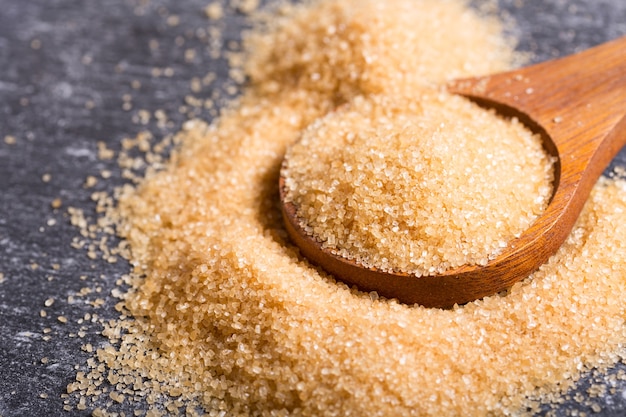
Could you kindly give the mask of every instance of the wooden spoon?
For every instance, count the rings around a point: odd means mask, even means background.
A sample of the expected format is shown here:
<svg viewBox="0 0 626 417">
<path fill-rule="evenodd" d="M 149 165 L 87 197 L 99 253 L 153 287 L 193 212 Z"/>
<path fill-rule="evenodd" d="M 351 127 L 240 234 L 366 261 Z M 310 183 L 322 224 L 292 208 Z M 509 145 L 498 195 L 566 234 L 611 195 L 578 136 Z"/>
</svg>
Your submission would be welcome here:
<svg viewBox="0 0 626 417">
<path fill-rule="evenodd" d="M 536 270 L 561 246 L 573 227 L 593 186 L 605 168 L 626 142 L 626 36 L 580 53 L 505 73 L 456 81 L 448 84 L 448 91 L 468 97 L 483 106 L 493 108 L 505 116 L 518 118 L 532 130 L 542 135 L 546 151 L 557 157 L 552 200 L 545 211 L 528 230 L 509 244 L 500 255 L 483 266 L 465 265 L 439 275 L 418 277 L 403 273 L 388 273 L 365 267 L 321 248 L 321 243 L 301 229 L 294 204 L 285 202 L 284 179 L 281 174 L 279 183 L 281 203 L 287 231 L 304 256 L 339 279 L 364 291 L 377 291 L 380 295 L 406 303 L 445 308 L 482 298 L 507 289 Z"/>
</svg>

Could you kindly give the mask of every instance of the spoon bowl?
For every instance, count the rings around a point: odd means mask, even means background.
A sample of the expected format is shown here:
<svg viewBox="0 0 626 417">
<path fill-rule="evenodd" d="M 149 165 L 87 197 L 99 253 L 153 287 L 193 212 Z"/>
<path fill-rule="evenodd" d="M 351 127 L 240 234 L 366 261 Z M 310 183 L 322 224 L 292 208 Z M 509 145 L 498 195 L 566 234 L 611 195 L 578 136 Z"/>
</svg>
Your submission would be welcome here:
<svg viewBox="0 0 626 417">
<path fill-rule="evenodd" d="M 333 254 L 302 229 L 297 214 L 297 208 L 293 203 L 285 201 L 284 178 L 279 179 L 281 206 L 287 232 L 305 257 L 339 279 L 364 291 L 376 291 L 379 295 L 397 299 L 403 303 L 445 308 L 479 299 L 505 290 L 535 271 L 557 251 L 572 229 L 596 181 L 613 158 L 626 143 L 626 36 L 570 56 L 499 74 L 454 81 L 448 84 L 447 91 L 464 96 L 507 117 L 516 117 L 534 132 L 541 135 L 546 151 L 557 158 L 552 198 L 547 208 L 525 232 L 511 241 L 501 253 L 485 265 L 465 265 L 437 275 L 419 277 L 404 273 L 392 273 L 362 266 L 354 261 Z"/>
</svg>

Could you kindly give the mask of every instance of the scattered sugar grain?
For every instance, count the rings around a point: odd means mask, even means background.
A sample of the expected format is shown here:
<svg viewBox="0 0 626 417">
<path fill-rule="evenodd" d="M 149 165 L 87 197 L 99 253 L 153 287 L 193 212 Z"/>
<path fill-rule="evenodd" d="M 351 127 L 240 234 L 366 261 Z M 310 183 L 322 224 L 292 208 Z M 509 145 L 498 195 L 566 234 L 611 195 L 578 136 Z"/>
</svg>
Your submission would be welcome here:
<svg viewBox="0 0 626 417">
<path fill-rule="evenodd" d="M 107 147 L 107 143 L 100 141 L 97 143 L 98 151 L 98 158 L 101 160 L 109 160 L 114 158 L 115 154 L 115 152 Z"/>
<path fill-rule="evenodd" d="M 186 50 L 185 49 L 184 56 L 185 62 L 190 63 L 194 62 L 196 58 L 197 54 L 196 50 L 191 48 Z"/>
<path fill-rule="evenodd" d="M 207 17 L 212 20 L 220 20 L 223 16 L 224 14 L 222 6 L 219 2 L 212 2 L 206 6 L 204 10 Z"/>
<path fill-rule="evenodd" d="M 51 207 L 54 209 L 58 209 L 61 208 L 62 204 L 62 200 L 59 198 L 55 198 L 51 203 Z"/>
<path fill-rule="evenodd" d="M 175 27 L 180 25 L 180 17 L 177 15 L 171 15 L 167 17 L 166 21 L 167 25 L 171 27 Z"/>
</svg>

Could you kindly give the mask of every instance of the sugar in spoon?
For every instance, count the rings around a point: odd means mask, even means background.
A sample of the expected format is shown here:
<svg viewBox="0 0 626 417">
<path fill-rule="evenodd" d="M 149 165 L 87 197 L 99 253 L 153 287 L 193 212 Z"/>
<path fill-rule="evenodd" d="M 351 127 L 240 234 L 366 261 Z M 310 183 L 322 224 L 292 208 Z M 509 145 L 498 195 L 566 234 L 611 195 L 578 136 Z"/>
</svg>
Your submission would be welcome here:
<svg viewBox="0 0 626 417">
<path fill-rule="evenodd" d="M 293 203 L 285 201 L 284 179 L 281 173 L 279 184 L 282 211 L 288 234 L 305 257 L 337 278 L 364 291 L 376 291 L 379 295 L 397 299 L 403 303 L 445 308 L 479 299 L 505 290 L 534 272 L 558 250 L 572 229 L 596 181 L 613 158 L 626 143 L 626 36 L 572 55 L 507 72 L 487 76 L 454 81 L 448 84 L 447 91 L 467 97 L 485 107 L 492 108 L 504 116 L 517 117 L 533 131 L 541 135 L 546 151 L 557 158 L 552 198 L 546 209 L 525 232 L 511 241 L 499 255 L 484 265 L 464 265 L 437 275 L 419 277 L 404 273 L 392 273 L 365 267 L 352 260 L 333 254 L 314 238 L 304 231 L 296 214 L 297 208 Z"/>
</svg>

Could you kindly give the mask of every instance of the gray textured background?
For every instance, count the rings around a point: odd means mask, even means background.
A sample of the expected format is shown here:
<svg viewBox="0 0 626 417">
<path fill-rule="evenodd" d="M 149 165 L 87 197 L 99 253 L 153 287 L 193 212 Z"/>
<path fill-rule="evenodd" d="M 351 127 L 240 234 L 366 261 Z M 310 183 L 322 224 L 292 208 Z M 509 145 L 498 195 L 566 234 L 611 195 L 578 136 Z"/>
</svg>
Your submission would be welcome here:
<svg viewBox="0 0 626 417">
<path fill-rule="evenodd" d="M 110 148 L 119 149 L 119 140 L 146 128 L 132 122 L 137 109 L 165 110 L 172 123 L 160 127 L 153 121 L 146 127 L 158 136 L 178 129 L 186 117 L 177 112 L 189 90 L 189 80 L 213 70 L 223 77 L 201 95 L 208 98 L 224 89 L 225 61 L 211 58 L 205 52 L 216 45 L 215 40 L 198 38 L 194 30 L 212 25 L 223 28 L 225 43 L 238 37 L 245 17 L 232 11 L 220 22 L 208 22 L 202 11 L 209 0 L 104 0 L 0 0 L 0 272 L 5 276 L 0 285 L 0 417 L 27 416 L 90 415 L 90 411 L 63 411 L 65 386 L 74 379 L 76 364 L 81 368 L 90 355 L 80 349 L 85 342 L 97 346 L 104 342 L 98 325 L 77 322 L 87 313 L 95 313 L 104 318 L 115 318 L 114 299 L 110 294 L 118 277 L 128 270 L 126 265 L 93 260 L 70 246 L 77 232 L 68 222 L 67 207 L 80 207 L 94 215 L 90 195 L 95 190 L 110 190 L 122 181 L 114 163 L 97 159 L 97 141 L 105 141 Z M 534 52 L 537 61 L 578 50 L 626 34 L 626 3 L 622 0 L 525 0 L 500 0 L 501 5 L 518 25 L 513 31 L 521 40 L 520 49 Z M 620 382 L 613 393 L 598 400 L 604 416 L 626 416 L 626 383 Z M 99 176 L 101 169 L 110 169 L 114 176 L 108 181 L 101 181 L 92 189 L 82 188 L 87 175 Z M 592 409 L 569 400 L 558 407 L 557 415 L 570 415 L 573 409 L 592 413 Z M 100 291 L 68 303 L 68 297 L 84 287 L 100 287 Z M 153 68 L 173 68 L 173 76 L 152 77 Z M 185 50 L 193 47 L 198 53 L 191 63 L 185 61 Z M 584 395 L 593 378 L 588 377 L 576 389 Z M 123 110 L 124 94 L 131 94 L 131 110 Z M 54 211 L 50 204 L 56 198 L 61 198 L 64 206 Z M 179 16 L 181 24 L 172 26 L 167 20 L 169 15 Z M 96 310 L 88 303 L 104 298 L 105 304 Z M 614 163 L 626 166 L 626 156 L 623 151 Z M 7 134 L 17 138 L 12 146 L 2 140 Z M 138 91 L 131 87 L 133 79 L 142 83 Z M 44 307 L 45 299 L 55 298 L 53 306 Z M 211 113 L 203 110 L 198 115 L 210 120 Z M 176 38 L 184 39 L 183 47 L 176 47 Z M 69 323 L 58 322 L 57 316 L 66 316 Z M 50 182 L 41 181 L 43 174 L 50 174 Z M 46 318 L 39 314 L 46 309 Z"/>
</svg>

